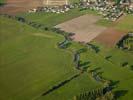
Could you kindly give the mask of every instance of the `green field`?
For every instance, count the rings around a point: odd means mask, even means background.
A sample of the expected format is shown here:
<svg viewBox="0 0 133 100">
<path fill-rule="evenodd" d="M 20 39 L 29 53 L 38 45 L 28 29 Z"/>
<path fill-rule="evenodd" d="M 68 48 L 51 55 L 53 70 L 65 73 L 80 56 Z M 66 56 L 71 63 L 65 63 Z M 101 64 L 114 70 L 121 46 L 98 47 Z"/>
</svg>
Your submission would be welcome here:
<svg viewBox="0 0 133 100">
<path fill-rule="evenodd" d="M 43 12 L 33 13 L 28 13 L 18 14 L 18 16 L 23 16 L 25 19 L 30 20 L 35 22 L 40 23 L 49 27 L 50 27 L 54 26 L 58 24 L 74 18 L 85 14 L 97 14 L 95 11 L 87 10 L 80 11 L 80 9 L 74 9 L 72 10 L 71 10 L 65 13 L 66 14 L 62 13 L 61 14 L 51 13 L 47 13 Z"/>
<path fill-rule="evenodd" d="M 79 3 L 81 1 L 79 0 L 69 0 L 70 3 Z"/>
<path fill-rule="evenodd" d="M 0 6 L 4 4 L 5 2 L 5 0 L 0 0 Z"/>
<path fill-rule="evenodd" d="M 127 31 L 133 31 L 133 15 L 128 15 L 124 17 L 121 21 L 117 23 L 116 28 L 120 30 Z"/>
<path fill-rule="evenodd" d="M 113 49 L 106 49 L 105 51 L 105 47 L 100 44 L 101 45 L 97 44 L 99 43 L 91 42 L 96 45 L 100 48 L 100 52 L 99 53 L 95 53 L 95 51 L 91 50 L 86 50 L 88 51 L 82 54 L 81 55 L 81 61 L 82 63 L 89 62 L 88 66 L 88 70 L 98 69 L 99 73 L 106 79 L 111 80 L 114 82 L 115 88 L 114 87 L 113 91 L 119 94 L 121 96 L 117 99 L 120 100 L 124 100 L 128 98 L 128 100 L 132 100 L 133 90 L 132 91 L 133 85 L 132 86 L 133 80 L 133 72 L 130 67 L 131 66 L 133 65 L 132 58 L 133 60 L 133 56 L 132 53 L 124 52 L 120 50 L 115 48 Z M 74 89 L 75 90 L 80 91 L 83 89 L 80 89 L 83 85 L 81 87 L 79 86 L 77 87 L 78 82 L 74 81 L 76 82 L 72 82 L 52 93 L 48 95 L 43 97 L 43 96 L 38 99 L 39 100 L 53 100 L 53 98 L 60 98 L 57 100 L 66 100 L 67 95 L 64 96 L 64 94 L 69 94 L 70 91 Z M 120 63 L 127 62 L 129 63 L 129 66 L 127 67 L 122 67 Z M 77 45 L 73 44 L 69 49 L 75 49 L 77 48 Z M 110 61 L 108 61 L 104 58 L 107 56 L 111 56 L 109 55 L 113 56 L 110 59 Z M 82 79 L 82 81 L 80 81 L 81 85 L 83 81 L 84 83 L 84 79 L 86 80 L 85 76 L 84 78 L 78 79 L 80 80 Z M 87 86 L 90 86 L 90 84 L 87 84 Z M 78 46 L 79 47 L 83 47 L 79 45 Z M 84 67 L 86 66 L 81 66 Z M 87 89 L 89 88 L 84 88 Z M 80 92 L 81 93 L 84 91 Z M 93 87 L 92 85 L 91 87 Z"/>
<path fill-rule="evenodd" d="M 0 27 L 0 59 L 0 100 L 54 100 L 56 97 L 56 100 L 73 100 L 72 97 L 81 93 L 104 86 L 100 83 L 93 80 L 87 72 L 85 72 L 59 88 L 56 89 L 47 95 L 42 96 L 42 94 L 61 82 L 74 76 L 80 72 L 74 68 L 73 59 L 73 55 L 71 51 L 75 51 L 82 48 L 87 48 L 87 51 L 81 54 L 81 63 L 83 63 L 83 67 L 87 67 L 87 70 L 98 69 L 99 72 L 105 79 L 114 81 L 114 86 L 113 92 L 117 92 L 118 100 L 132 100 L 133 96 L 133 70 L 130 69 L 133 65 L 132 59 L 133 59 L 133 52 L 123 51 L 116 48 L 107 48 L 101 44 L 94 42 L 96 41 L 90 42 L 99 48 L 99 52 L 97 54 L 94 49 L 89 49 L 83 45 L 74 42 L 65 50 L 57 48 L 57 43 L 64 40 L 62 36 L 52 32 L 39 30 L 32 27 L 23 23 L 17 22 L 17 21 L 2 17 L 0 17 L 0 22 L 1 20 Z M 42 13 L 44 12 L 30 14 L 26 13 L 17 15 L 22 16 L 28 20 L 43 24 L 49 27 L 53 27 L 53 26 L 76 17 L 80 16 L 84 14 L 95 14 L 97 13 L 89 10 L 79 11 L 79 9 L 74 9 L 64 14 Z M 131 30 L 132 26 L 131 21 L 132 16 L 128 15 L 123 21 L 119 23 L 114 27 L 121 29 Z M 98 22 L 99 25 L 110 26 L 110 22 L 103 20 Z M 128 66 L 122 67 L 122 63 L 128 62 Z M 110 56 L 109 60 L 104 58 Z M 124 20 L 130 20 L 126 22 Z M 125 23 L 127 24 L 121 24 Z"/>
<path fill-rule="evenodd" d="M 64 37 L 48 32 L 42 32 L 41 30 L 37 30 L 24 24 L 22 24 L 13 20 L 8 19 L 1 17 L 0 16 L 1 24 L 1 29 L 2 29 L 0 34 L 1 38 L 0 51 L 1 58 L 0 69 L 0 99 L 3 100 L 30 100 L 36 98 L 42 94 L 56 84 L 78 73 L 79 72 L 74 69 L 74 66 L 72 62 L 72 58 L 73 58 L 71 53 L 63 50 L 58 49 L 56 46 L 57 42 L 62 41 Z M 79 86 L 82 85 L 84 86 L 77 90 L 84 89 L 84 88 L 89 89 L 94 88 L 100 85 L 93 81 L 90 83 L 91 79 L 87 78 L 89 79 L 85 79 L 83 83 L 80 83 L 80 80 L 77 80 Z M 71 96 L 66 96 L 70 99 L 72 95 L 76 95 L 74 91 L 71 92 L 74 93 L 69 95 Z M 86 86 L 85 83 L 90 84 L 90 86 Z M 86 77 L 88 76 L 84 75 L 80 77 Z M 78 93 L 81 91 L 75 91 Z M 5 27 L 7 27 L 6 31 Z"/>
<path fill-rule="evenodd" d="M 0 70 L 0 99 L 3 100 L 28 100 L 36 97 L 48 89 L 53 85 L 75 74 L 76 72 L 73 67 L 72 61 L 72 57 L 71 53 L 61 50 L 56 47 L 57 42 L 62 40 L 63 38 L 62 37 L 52 33 L 45 32 L 45 34 L 44 34 L 40 31 L 38 31 L 26 25 L 18 23 L 18 22 L 4 18 L 0 17 L 1 23 L 1 31 L 0 38 L 1 36 L 0 53 L 1 57 Z M 41 33 L 44 35 L 40 36 L 36 36 L 33 34 L 39 34 L 37 33 Z M 6 31 L 5 27 L 7 27 Z"/>
</svg>

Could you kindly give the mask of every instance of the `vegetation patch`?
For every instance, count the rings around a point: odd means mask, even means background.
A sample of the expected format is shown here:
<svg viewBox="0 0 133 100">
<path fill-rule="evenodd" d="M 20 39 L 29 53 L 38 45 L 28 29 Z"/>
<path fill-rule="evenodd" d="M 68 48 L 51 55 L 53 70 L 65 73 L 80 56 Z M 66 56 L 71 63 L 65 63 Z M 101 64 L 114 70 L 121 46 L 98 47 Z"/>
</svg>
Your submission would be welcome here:
<svg viewBox="0 0 133 100">
<path fill-rule="evenodd" d="M 0 6 L 3 6 L 5 4 L 5 0 L 0 0 Z"/>
<path fill-rule="evenodd" d="M 133 51 L 133 33 L 131 33 L 133 32 L 129 33 L 120 40 L 117 45 L 118 45 L 119 48 L 127 50 Z"/>
</svg>

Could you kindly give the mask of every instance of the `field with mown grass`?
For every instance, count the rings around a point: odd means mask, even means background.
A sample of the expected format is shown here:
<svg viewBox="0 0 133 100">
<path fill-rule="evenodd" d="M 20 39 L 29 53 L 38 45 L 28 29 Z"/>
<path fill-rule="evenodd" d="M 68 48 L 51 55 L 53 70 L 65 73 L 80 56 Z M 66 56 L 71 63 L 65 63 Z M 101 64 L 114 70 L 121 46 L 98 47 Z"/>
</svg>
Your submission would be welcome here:
<svg viewBox="0 0 133 100">
<path fill-rule="evenodd" d="M 84 65 L 80 67 L 83 68 L 87 68 L 88 71 L 93 70 L 94 70 L 98 71 L 99 75 L 101 75 L 104 79 L 109 80 L 111 80 L 113 83 L 113 88 L 114 86 L 113 92 L 115 93 L 118 100 L 124 100 L 128 98 L 128 100 L 132 100 L 133 96 L 132 97 L 133 92 L 132 87 L 133 89 L 133 84 L 132 86 L 133 80 L 133 68 L 132 70 L 133 63 L 132 61 L 133 57 L 132 52 L 125 52 L 120 50 L 116 48 L 108 49 L 101 44 L 93 42 L 91 43 L 99 48 L 99 52 L 97 54 L 94 49 L 89 49 L 85 52 L 81 54 L 81 64 L 83 64 Z M 80 88 L 79 83 L 79 82 L 76 81 L 80 81 L 80 85 L 81 84 L 84 83 L 85 80 L 89 79 L 90 76 L 87 74 L 89 77 L 76 78 L 79 80 L 76 80 L 75 80 L 66 85 L 61 88 L 58 89 L 58 90 L 51 93 L 46 96 L 42 96 L 38 99 L 36 100 L 51 100 L 54 98 L 59 98 L 59 100 L 65 100 L 65 96 L 66 98 L 68 93 L 69 94 L 71 94 L 71 88 L 78 91 L 80 89 L 80 94 L 81 93 L 85 92 L 81 89 Z M 74 43 L 67 49 L 70 50 L 75 50 L 81 48 L 87 48 L 86 46 L 82 46 L 76 43 Z M 125 62 L 128 62 L 128 66 L 124 66 L 123 68 L 122 64 Z M 85 87 L 86 87 L 90 86 L 90 84 L 86 84 Z M 107 61 L 106 57 L 107 57 L 110 56 L 110 57 Z M 62 95 L 64 92 L 66 95 L 66 96 Z M 86 90 L 87 88 L 83 89 Z M 86 74 L 85 72 L 84 76 Z M 81 88 L 83 86 L 82 84 Z M 90 87 L 94 88 L 93 87 L 93 86 Z M 97 83 L 99 83 L 98 81 Z M 71 98 L 70 100 L 72 100 Z"/>
<path fill-rule="evenodd" d="M 127 31 L 133 31 L 133 15 L 127 15 L 123 17 L 117 24 L 115 28 L 120 30 Z"/>
<path fill-rule="evenodd" d="M 1 17 L 0 18 L 1 22 L 0 26 L 1 30 L 0 35 L 0 56 L 1 54 L 0 61 L 0 99 L 3 100 L 12 100 L 10 99 L 17 100 L 29 100 L 37 98 L 45 92 L 54 86 L 78 73 L 79 73 L 76 69 L 75 71 L 74 65 L 72 61 L 73 60 L 73 56 L 71 52 L 64 50 L 59 49 L 57 46 L 57 42 L 63 41 L 63 37 L 55 33 L 40 31 L 42 30 L 37 30 L 27 25 L 17 22 L 17 21 Z M 78 83 L 77 85 L 82 87 L 76 88 L 78 90 L 72 91 L 75 89 L 71 88 L 72 93 L 67 95 L 65 94 L 66 93 L 62 94 L 68 98 L 72 98 L 72 95 L 74 95 L 78 93 L 82 90 L 83 91 L 86 87 L 86 90 L 101 86 L 101 85 L 90 79 L 88 75 L 85 75 L 81 76 L 83 79 L 83 83 L 80 83 L 80 80 L 74 80 Z M 69 83 L 73 85 L 75 84 Z M 86 85 L 89 84 L 89 86 Z"/>
<path fill-rule="evenodd" d="M 89 61 L 88 60 L 91 62 L 90 65 L 91 66 L 90 69 L 93 68 L 99 68 L 102 75 L 105 79 L 114 80 L 112 81 L 116 82 L 115 84 L 116 88 L 115 86 L 114 91 L 119 94 L 118 98 L 119 96 L 118 100 L 126 100 L 124 99 L 132 100 L 133 90 L 132 91 L 133 85 L 132 86 L 133 80 L 133 61 L 132 63 L 133 56 L 133 52 L 123 51 L 117 48 L 107 48 L 101 44 L 99 43 L 93 42 L 91 43 L 99 48 L 99 53 L 92 53 L 95 51 L 90 51 L 90 53 L 83 54 L 82 56 L 85 61 Z M 129 63 L 125 66 L 123 66 L 121 65 L 125 63 Z M 109 58 L 107 61 L 106 57 L 110 57 Z"/>
<path fill-rule="evenodd" d="M 70 3 L 79 3 L 81 1 L 79 0 L 69 0 Z"/>
</svg>

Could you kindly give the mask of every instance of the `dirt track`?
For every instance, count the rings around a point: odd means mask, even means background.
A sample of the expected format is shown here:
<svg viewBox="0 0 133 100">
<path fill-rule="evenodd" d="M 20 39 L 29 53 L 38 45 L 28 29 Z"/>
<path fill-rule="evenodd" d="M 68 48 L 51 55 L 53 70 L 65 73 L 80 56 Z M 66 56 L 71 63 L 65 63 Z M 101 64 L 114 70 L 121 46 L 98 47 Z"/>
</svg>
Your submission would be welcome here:
<svg viewBox="0 0 133 100">
<path fill-rule="evenodd" d="M 105 27 L 96 25 L 95 23 L 100 19 L 100 17 L 92 15 L 85 15 L 81 16 L 77 18 L 72 19 L 72 20 L 65 22 L 54 27 L 59 28 L 62 30 L 66 31 L 67 32 L 71 32 L 76 34 L 74 35 L 73 38 L 75 41 L 84 42 L 86 43 L 91 41 L 96 37 L 107 28 Z"/>
</svg>

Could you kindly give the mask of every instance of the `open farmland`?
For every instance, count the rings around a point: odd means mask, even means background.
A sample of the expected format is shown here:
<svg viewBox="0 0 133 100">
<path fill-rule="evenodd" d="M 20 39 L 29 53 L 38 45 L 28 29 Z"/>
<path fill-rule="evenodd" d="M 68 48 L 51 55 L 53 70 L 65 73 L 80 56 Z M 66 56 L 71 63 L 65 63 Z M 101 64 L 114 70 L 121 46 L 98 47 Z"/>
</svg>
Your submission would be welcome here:
<svg viewBox="0 0 133 100">
<path fill-rule="evenodd" d="M 132 58 L 133 60 L 133 56 L 132 53 L 124 52 L 118 49 L 112 48 L 114 49 L 108 48 L 108 49 L 104 46 L 100 44 L 98 44 L 94 42 L 91 42 L 94 44 L 99 47 L 100 50 L 99 53 L 95 53 L 93 50 L 89 50 L 81 55 L 81 60 L 83 63 L 88 62 L 90 63 L 88 64 L 87 65 L 89 70 L 93 69 L 98 70 L 99 74 L 100 74 L 106 79 L 112 80 L 114 85 L 114 92 L 117 93 L 118 99 L 119 100 L 124 100 L 128 98 L 128 100 L 132 100 L 133 90 L 132 91 L 133 86 L 132 81 L 133 83 L 133 71 L 129 68 L 133 65 Z M 80 89 L 76 87 L 80 87 L 78 84 L 77 80 L 75 80 L 70 83 L 69 83 L 63 87 L 59 88 L 58 90 L 51 93 L 45 96 L 42 96 L 36 100 L 51 100 L 54 98 L 58 98 L 58 100 L 66 100 L 65 97 L 67 94 L 71 94 L 71 91 L 69 91 L 73 88 L 75 90 L 76 90 Z M 121 65 L 123 62 L 127 62 L 129 63 L 129 67 L 122 67 Z M 105 57 L 107 56 L 111 56 L 110 61 L 106 60 Z M 77 45 L 73 44 L 70 48 L 77 48 Z M 82 80 L 79 82 L 81 83 L 85 81 L 77 78 L 78 80 Z M 85 79 L 87 80 L 87 76 L 86 78 L 84 76 L 84 80 Z M 66 94 L 65 96 L 61 94 Z M 66 97 L 66 98 L 70 99 L 67 97 Z M 89 84 L 88 85 L 89 87 Z"/>
<path fill-rule="evenodd" d="M 51 36 L 49 33 L 45 32 L 43 36 L 35 36 L 34 34 L 43 33 L 36 30 L 26 25 L 21 24 L 15 21 L 7 19 L 0 17 L 1 21 L 1 26 L 0 26 L 3 30 L 1 30 L 0 39 L 1 42 L 0 47 L 0 55 L 1 55 L 0 59 L 1 63 L 0 64 L 0 85 L 1 83 L 0 90 L 0 99 L 3 100 L 7 100 L 11 99 L 16 100 L 27 100 L 32 99 L 44 92 L 48 89 L 53 85 L 71 76 L 72 75 L 76 74 L 76 71 L 74 71 L 72 61 L 72 55 L 68 52 L 66 52 L 55 47 L 55 45 L 58 41 L 62 40 L 62 37 L 55 35 L 51 33 Z M 5 27 L 8 27 L 8 31 L 4 30 L 4 26 Z M 46 44 L 48 43 L 49 45 Z"/>
<path fill-rule="evenodd" d="M 127 98 L 130 100 L 131 100 L 133 92 L 132 90 L 133 86 L 132 84 L 133 80 L 132 81 L 133 76 L 132 72 L 131 67 L 133 64 L 132 62 L 133 56 L 131 52 L 125 52 L 115 48 L 107 48 L 101 44 L 97 44 L 98 41 L 93 40 L 96 42 L 90 42 L 93 44 L 99 47 L 99 54 L 95 53 L 95 50 L 93 51 L 90 50 L 85 53 L 83 53 L 81 60 L 81 61 L 86 62 L 90 61 L 90 64 L 88 64 L 90 70 L 91 69 L 100 68 L 100 72 L 101 72 L 103 77 L 110 80 L 114 81 L 114 83 L 116 87 L 114 90 L 114 92 L 116 92 L 119 97 L 120 100 L 124 100 Z M 79 14 L 79 10 L 73 10 L 69 12 L 68 12 L 65 16 L 61 14 L 56 14 L 46 13 L 48 14 L 47 18 L 43 13 L 38 13 L 38 15 L 32 14 L 22 15 L 27 19 L 32 20 L 36 22 L 41 23 L 45 22 L 44 24 L 49 26 L 51 27 L 58 24 L 63 22 L 66 23 L 63 21 L 69 22 L 70 19 L 83 14 L 87 14 L 87 11 L 83 13 L 84 12 L 80 12 Z M 69 99 L 70 98 L 66 95 L 70 93 L 71 97 L 72 97 L 73 93 L 70 92 L 71 88 L 74 91 L 82 91 L 82 90 L 76 81 L 77 80 L 74 80 L 75 82 L 72 81 L 66 85 L 51 93 L 45 96 L 42 96 L 36 100 L 51 100 L 58 97 L 59 100 Z M 78 49 L 83 47 L 81 46 L 80 48 L 80 45 L 76 43 L 73 43 L 70 47 L 70 49 Z M 122 65 L 124 62 L 128 62 L 128 67 L 124 68 L 123 69 Z M 101 24 L 105 23 L 104 24 L 104 27 L 110 27 L 110 26 L 107 21 L 107 25 L 106 22 L 102 22 Z M 105 57 L 108 57 L 106 56 L 111 56 L 110 61 L 106 60 Z M 120 24 L 117 24 L 115 26 L 113 22 L 114 28 L 118 29 L 118 25 L 120 26 Z M 52 21 L 54 23 L 50 23 L 51 21 L 46 19 L 51 19 Z M 130 24 L 126 24 L 130 26 L 127 26 L 129 27 L 133 26 Z M 74 15 L 73 17 L 67 16 L 68 15 Z M 123 29 L 118 31 L 122 31 L 123 33 Z M 84 80 L 82 80 L 81 85 L 83 81 L 84 83 Z M 72 86 L 74 85 L 72 84 L 77 84 L 77 85 Z M 62 94 L 66 94 L 65 96 Z M 76 24 L 78 22 L 77 20 Z M 126 29 L 129 30 L 128 28 Z M 104 36 L 103 39 L 105 38 Z M 130 85 L 127 84 L 129 83 Z M 92 16 L 91 14 L 90 16 Z M 84 79 L 86 79 L 85 77 Z M 126 81 L 127 79 L 127 83 Z M 77 88 L 78 86 L 79 88 Z M 39 18 L 41 19 L 38 19 Z M 121 36 L 121 33 L 120 34 Z M 106 42 L 105 43 L 106 45 Z"/>
<path fill-rule="evenodd" d="M 1 21 L 1 30 L 2 28 L 0 35 L 1 35 L 0 42 L 1 40 L 0 49 L 0 56 L 1 54 L 0 61 L 0 93 L 0 99 L 3 100 L 7 100 L 11 99 L 16 100 L 28 100 L 37 98 L 46 91 L 55 85 L 64 80 L 78 73 L 79 72 L 74 69 L 74 66 L 72 62 L 72 54 L 63 50 L 61 50 L 56 47 L 56 43 L 63 40 L 64 39 L 60 36 L 52 33 L 40 31 L 28 26 L 24 24 L 22 24 L 13 20 L 10 20 L 6 18 L 0 17 Z M 67 94 L 67 98 L 72 98 L 72 96 L 79 93 L 84 90 L 85 87 L 87 92 L 88 89 L 92 89 L 101 85 L 93 81 L 90 83 L 91 79 L 87 78 L 87 75 L 82 75 L 84 76 L 80 76 L 83 78 L 83 83 L 80 83 L 80 80 L 77 80 L 78 84 L 76 85 L 80 86 L 83 85 L 83 87 L 79 87 L 78 91 L 72 89 L 72 94 L 68 95 Z M 90 86 L 84 85 L 86 84 L 90 84 Z M 5 30 L 4 27 L 5 27 L 9 28 Z M 84 81 L 83 77 L 86 77 Z M 65 93 L 61 95 L 66 95 Z"/>
<path fill-rule="evenodd" d="M 104 80 L 110 81 L 111 89 L 112 92 L 115 96 L 116 100 L 132 100 L 133 96 L 133 52 L 119 49 L 115 47 L 116 42 L 126 33 L 124 32 L 132 31 L 132 20 L 133 16 L 131 15 L 126 16 L 114 23 L 104 20 L 98 15 L 96 11 L 88 10 L 82 10 L 76 8 L 64 13 L 56 14 L 58 13 L 47 13 L 43 12 L 31 13 L 19 13 L 22 11 L 18 10 L 15 14 L 20 17 L 25 19 L 18 20 L 16 16 L 12 18 L 8 16 L 0 15 L 0 100 L 74 100 L 74 96 L 90 91 L 94 91 L 96 89 L 102 88 L 106 85 L 96 79 L 90 71 L 93 71 Z M 56 26 L 68 32 L 74 32 L 76 41 L 82 41 L 89 42 L 89 44 L 84 44 L 73 41 L 69 41 L 69 45 L 65 48 L 60 48 L 58 44 L 65 40 L 63 34 L 51 29 Z M 74 61 L 76 53 L 79 53 L 79 67 L 77 68 Z M 15 2 L 17 5 L 28 2 L 28 0 L 18 1 L 20 0 L 9 0 L 9 2 Z M 78 2 L 78 0 L 71 0 L 71 2 Z M 9 13 L 14 14 L 14 11 Z M 33 22 L 33 24 L 27 24 Z M 65 35 L 68 34 L 64 32 Z"/>
</svg>

